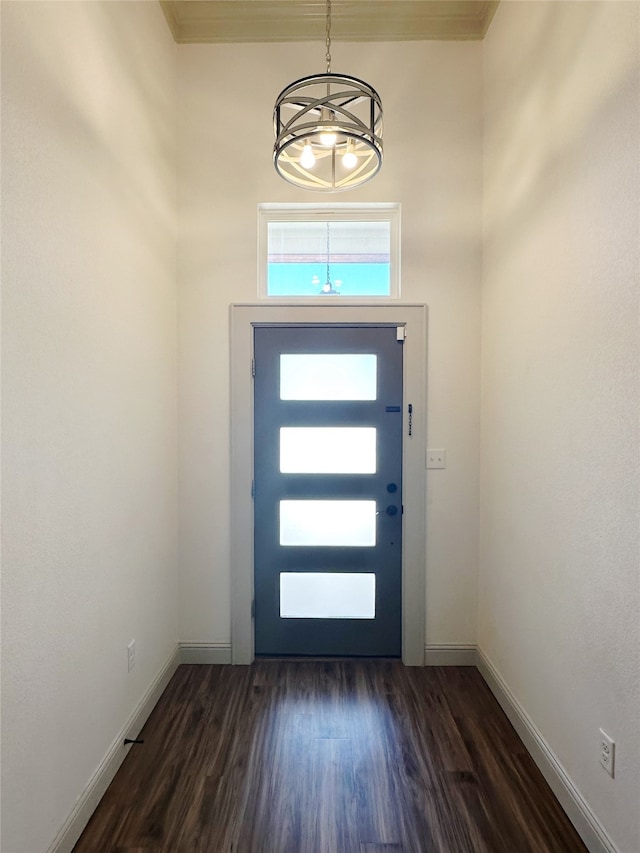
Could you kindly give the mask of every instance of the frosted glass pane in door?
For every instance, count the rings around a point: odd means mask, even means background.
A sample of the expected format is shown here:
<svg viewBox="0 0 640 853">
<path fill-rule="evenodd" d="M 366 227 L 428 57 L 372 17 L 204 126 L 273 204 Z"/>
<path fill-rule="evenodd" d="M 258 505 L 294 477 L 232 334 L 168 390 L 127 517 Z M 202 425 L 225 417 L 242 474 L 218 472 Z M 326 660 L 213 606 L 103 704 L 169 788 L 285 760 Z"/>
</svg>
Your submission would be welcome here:
<svg viewBox="0 0 640 853">
<path fill-rule="evenodd" d="M 282 427 L 280 431 L 280 473 L 314 473 L 318 474 L 331 473 L 344 474 L 349 473 L 372 474 L 376 472 L 376 427 Z"/>
<path fill-rule="evenodd" d="M 334 400 L 375 400 L 377 396 L 377 356 L 373 354 L 280 354 L 280 399 L 285 400 L 325 401 Z"/>
<path fill-rule="evenodd" d="M 280 574 L 280 618 L 375 619 L 375 573 L 330 573 L 293 572 Z"/>
<path fill-rule="evenodd" d="M 376 502 L 369 500 L 282 500 L 280 504 L 280 546 L 327 546 L 350 547 L 373 547 L 376 543 Z"/>
</svg>

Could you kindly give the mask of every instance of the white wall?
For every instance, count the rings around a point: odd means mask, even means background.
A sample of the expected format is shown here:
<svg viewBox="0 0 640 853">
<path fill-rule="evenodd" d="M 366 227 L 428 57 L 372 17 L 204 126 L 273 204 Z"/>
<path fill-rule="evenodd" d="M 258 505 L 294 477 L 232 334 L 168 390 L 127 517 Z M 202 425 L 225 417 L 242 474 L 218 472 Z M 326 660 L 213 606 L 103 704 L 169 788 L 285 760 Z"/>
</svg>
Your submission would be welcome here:
<svg viewBox="0 0 640 853">
<path fill-rule="evenodd" d="M 348 195 L 324 196 L 297 190 L 277 176 L 271 162 L 273 102 L 282 88 L 296 78 L 325 70 L 323 44 L 229 45 L 179 46 L 178 122 L 179 132 L 179 286 L 181 641 L 228 644 L 230 638 L 229 487 L 229 304 L 256 300 L 257 293 L 256 243 L 257 207 L 259 202 L 398 201 L 402 203 L 402 295 L 406 300 L 429 303 L 429 433 L 431 446 L 447 448 L 447 470 L 433 472 L 429 482 L 427 573 L 427 640 L 431 643 L 476 643 L 478 450 L 479 446 L 479 322 L 481 171 L 481 44 L 475 43 L 333 44 L 333 69 L 365 79 L 380 91 L 385 111 L 385 162 L 377 179 Z"/>
<path fill-rule="evenodd" d="M 479 643 L 621 851 L 639 851 L 638 794 L 640 790 L 640 693 L 639 380 L 639 3 L 505 3 L 501 4 L 484 44 L 485 130 L 482 441 Z M 598 766 L 598 727 L 603 727 L 617 742 L 616 780 Z"/>
<path fill-rule="evenodd" d="M 175 47 L 157 3 L 27 3 L 2 3 L 2 322 L 3 437 L 2 696 L 3 852 L 31 853 L 46 850 L 137 703 L 173 652 L 177 641 L 176 498 L 175 100 Z M 125 647 L 132 636 L 137 639 L 137 663 L 128 675 Z"/>
</svg>

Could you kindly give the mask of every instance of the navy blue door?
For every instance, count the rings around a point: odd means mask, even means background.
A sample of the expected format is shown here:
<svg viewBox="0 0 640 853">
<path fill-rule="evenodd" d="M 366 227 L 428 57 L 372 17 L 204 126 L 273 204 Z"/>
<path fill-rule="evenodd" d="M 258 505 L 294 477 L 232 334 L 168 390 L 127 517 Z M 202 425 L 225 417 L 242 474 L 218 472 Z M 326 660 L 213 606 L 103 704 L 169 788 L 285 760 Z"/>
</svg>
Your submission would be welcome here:
<svg viewBox="0 0 640 853">
<path fill-rule="evenodd" d="M 396 327 L 290 326 L 255 328 L 254 466 L 255 476 L 255 653 L 261 655 L 323 655 L 401 656 L 402 439 L 403 349 Z"/>
</svg>

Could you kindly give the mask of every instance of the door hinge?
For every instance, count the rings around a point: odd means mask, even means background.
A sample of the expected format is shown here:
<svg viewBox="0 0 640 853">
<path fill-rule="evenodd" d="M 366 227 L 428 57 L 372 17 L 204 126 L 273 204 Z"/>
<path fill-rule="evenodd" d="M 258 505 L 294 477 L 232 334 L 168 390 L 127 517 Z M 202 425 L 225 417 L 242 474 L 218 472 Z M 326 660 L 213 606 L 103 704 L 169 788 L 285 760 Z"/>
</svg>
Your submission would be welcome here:
<svg viewBox="0 0 640 853">
<path fill-rule="evenodd" d="M 251 497 L 254 498 L 255 498 L 255 480 L 252 480 L 251 487 Z"/>
<path fill-rule="evenodd" d="M 408 405 L 408 435 L 412 437 L 413 421 L 413 407 L 410 402 Z"/>
<path fill-rule="evenodd" d="M 406 326 L 402 325 L 404 326 L 397 326 L 396 332 L 397 334 L 397 341 L 402 342 L 406 339 Z"/>
<path fill-rule="evenodd" d="M 254 379 L 256 375 L 256 362 L 255 358 L 252 358 L 251 363 L 251 374 Z"/>
<path fill-rule="evenodd" d="M 251 609 L 251 615 L 252 619 L 255 619 L 255 600 L 256 599 L 252 600 Z"/>
</svg>

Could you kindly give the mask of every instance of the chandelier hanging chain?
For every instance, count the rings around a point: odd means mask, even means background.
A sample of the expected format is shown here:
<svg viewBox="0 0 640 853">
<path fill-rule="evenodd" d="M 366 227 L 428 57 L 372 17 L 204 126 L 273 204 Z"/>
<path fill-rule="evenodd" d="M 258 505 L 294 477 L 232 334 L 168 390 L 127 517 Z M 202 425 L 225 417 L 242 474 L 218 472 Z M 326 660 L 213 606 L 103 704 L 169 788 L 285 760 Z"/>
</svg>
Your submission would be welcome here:
<svg viewBox="0 0 640 853">
<path fill-rule="evenodd" d="M 326 9 L 326 53 L 327 73 L 331 73 L 331 0 L 327 0 Z"/>
</svg>

